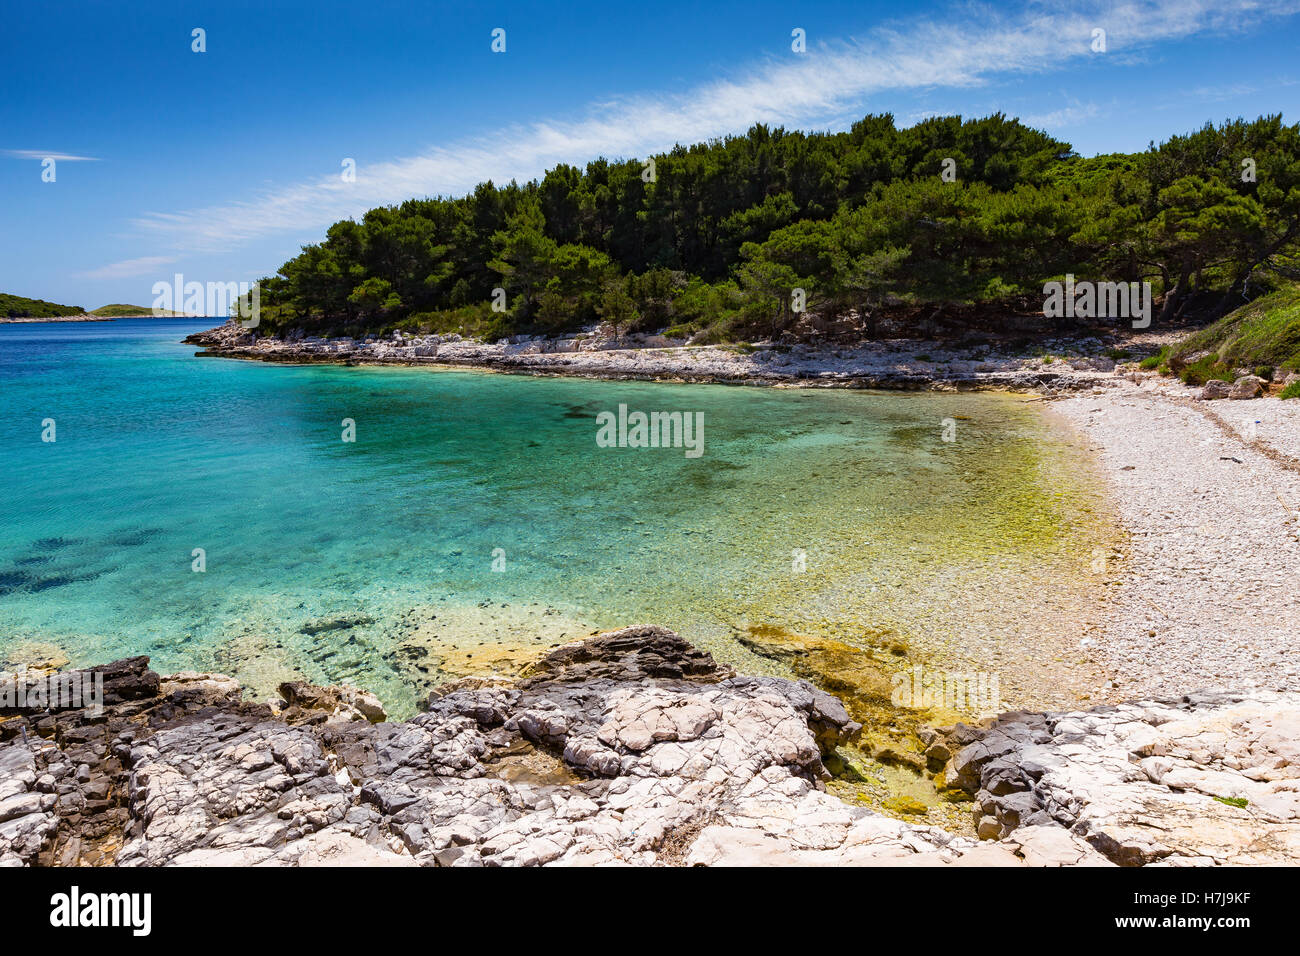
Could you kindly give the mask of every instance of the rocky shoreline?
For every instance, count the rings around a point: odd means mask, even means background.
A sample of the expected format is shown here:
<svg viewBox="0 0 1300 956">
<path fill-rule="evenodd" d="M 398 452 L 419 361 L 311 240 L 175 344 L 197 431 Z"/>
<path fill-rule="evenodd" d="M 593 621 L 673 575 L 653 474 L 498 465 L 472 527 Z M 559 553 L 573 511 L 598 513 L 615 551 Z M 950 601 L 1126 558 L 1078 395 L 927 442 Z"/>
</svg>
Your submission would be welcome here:
<svg viewBox="0 0 1300 956">
<path fill-rule="evenodd" d="M 386 723 L 380 702 L 358 689 L 286 684 L 273 704 L 243 703 L 237 682 L 213 674 L 158 676 L 138 657 L 93 669 L 103 682 L 103 709 L 0 710 L 0 863 L 8 865 L 778 865 L 1125 865 L 1295 862 L 1300 853 L 1300 696 L 1283 694 L 1203 695 L 1066 714 L 1006 714 L 983 725 L 929 730 L 927 756 L 952 799 L 970 801 L 982 841 L 894 819 L 838 799 L 825 790 L 830 759 L 862 731 L 837 699 L 802 680 L 737 676 L 665 628 L 633 627 L 555 649 L 514 682 L 468 679 L 434 690 L 423 713 L 404 723 Z"/>
<path fill-rule="evenodd" d="M 1246 386 L 1233 402 L 1130 367 L 1088 369 L 1086 356 L 1041 381 L 1042 368 L 951 368 L 959 360 L 895 342 L 848 351 L 664 347 L 547 351 L 555 343 L 440 341 L 431 355 L 404 339 L 366 343 L 253 341 L 243 329 L 229 325 L 191 338 L 215 355 L 268 360 L 496 368 L 516 372 L 802 386 L 889 387 L 873 377 L 883 368 L 896 388 L 1012 388 L 1018 374 L 1057 399 L 1047 406 L 1096 455 L 1113 489 L 1130 543 L 1097 559 L 1099 612 L 1080 639 L 1079 653 L 1109 671 L 1109 704 L 1071 712 L 1011 712 L 975 725 L 919 726 L 914 773 L 970 818 L 962 834 L 889 817 L 854 800 L 850 779 L 862 729 L 841 701 L 804 680 L 738 676 L 662 627 L 631 627 L 554 649 L 513 680 L 469 678 L 435 689 L 416 718 L 390 724 L 378 699 L 355 688 L 286 683 L 271 703 L 244 702 L 238 681 L 212 674 L 156 675 L 140 657 L 94 668 L 104 687 L 104 712 L 9 707 L 21 678 L 0 673 L 0 804 L 0 865 L 33 865 L 1064 865 L 1186 866 L 1296 863 L 1300 858 L 1300 680 L 1291 650 L 1300 610 L 1286 585 L 1300 551 L 1300 402 L 1284 402 Z M 1227 684 L 1232 691 L 1182 691 Z"/>
<path fill-rule="evenodd" d="M 1050 392 L 1079 390 L 1110 384 L 1117 363 L 1103 354 L 1105 343 L 1094 337 L 1051 339 L 1034 356 L 999 350 L 986 345 L 948 346 L 926 340 L 889 340 L 852 346 L 707 346 L 643 335 L 614 338 L 593 333 L 565 338 L 518 336 L 494 344 L 452 335 L 414 335 L 398 332 L 387 338 L 258 337 L 234 322 L 189 336 L 183 341 L 204 347 L 197 355 L 291 364 L 381 365 L 481 369 L 505 372 L 611 379 L 778 386 L 947 391 L 987 389 Z M 1051 354 L 1071 353 L 1069 360 Z"/>
</svg>

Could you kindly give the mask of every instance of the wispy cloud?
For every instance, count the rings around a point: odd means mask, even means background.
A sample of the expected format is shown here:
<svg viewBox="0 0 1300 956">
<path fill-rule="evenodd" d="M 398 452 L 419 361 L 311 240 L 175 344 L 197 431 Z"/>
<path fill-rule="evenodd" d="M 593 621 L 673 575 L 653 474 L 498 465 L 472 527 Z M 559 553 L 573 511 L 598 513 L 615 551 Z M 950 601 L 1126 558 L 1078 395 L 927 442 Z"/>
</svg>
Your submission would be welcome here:
<svg viewBox="0 0 1300 956">
<path fill-rule="evenodd" d="M 319 232 L 332 222 L 411 197 L 464 194 L 482 180 L 530 179 L 559 162 L 581 163 L 596 156 L 645 156 L 684 143 L 742 131 L 757 122 L 808 128 L 834 122 L 850 108 L 870 107 L 870 97 L 891 90 L 974 87 L 996 76 L 1067 69 L 1090 58 L 1135 55 L 1147 48 L 1206 31 L 1231 31 L 1300 10 L 1300 0 L 1116 0 L 1063 11 L 1033 2 L 1014 16 L 979 4 L 955 5 L 946 16 L 878 29 L 869 38 L 824 44 L 805 54 L 766 59 L 745 71 L 680 94 L 641 95 L 593 105 L 577 118 L 545 120 L 431 149 L 419 155 L 358 167 L 355 183 L 344 182 L 338 174 L 262 192 L 242 200 L 195 209 L 147 214 L 134 222 L 147 235 L 167 242 L 171 248 L 202 252 L 227 251 L 255 238 L 292 233 Z M 1069 107 L 1043 118 L 1043 125 L 1061 125 L 1087 117 L 1090 107 Z M 1107 31 L 1107 53 L 1092 52 L 1092 31 L 1099 26 Z"/>
<path fill-rule="evenodd" d="M 146 256 L 117 262 L 80 274 L 79 278 L 94 279 L 113 279 L 134 278 L 153 274 L 159 267 L 177 261 L 175 256 Z"/>
<path fill-rule="evenodd" d="M 43 160 L 47 158 L 62 162 L 73 162 L 100 161 L 98 157 L 83 156 L 53 151 L 27 150 L 15 150 L 8 149 L 0 151 L 4 155 L 14 158 L 32 160 Z"/>
<path fill-rule="evenodd" d="M 1096 103 L 1075 103 L 1046 113 L 1025 115 L 1020 117 L 1025 124 L 1050 131 L 1074 126 L 1096 117 L 1101 113 Z"/>
</svg>

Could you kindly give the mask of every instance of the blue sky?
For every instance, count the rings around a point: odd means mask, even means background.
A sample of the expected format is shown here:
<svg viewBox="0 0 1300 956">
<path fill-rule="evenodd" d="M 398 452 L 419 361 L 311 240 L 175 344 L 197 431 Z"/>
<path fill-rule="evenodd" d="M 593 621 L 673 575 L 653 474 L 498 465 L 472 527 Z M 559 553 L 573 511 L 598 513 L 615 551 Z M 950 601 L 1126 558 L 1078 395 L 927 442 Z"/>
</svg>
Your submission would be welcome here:
<svg viewBox="0 0 1300 956">
<path fill-rule="evenodd" d="M 828 2 L 483 4 L 367 1 L 173 3 L 6 3 L 0 26 L 0 290 L 92 308 L 112 301 L 150 305 L 154 281 L 248 281 L 270 273 L 335 220 L 412 196 L 464 193 L 482 179 L 533 178 L 558 162 L 638 155 L 745 129 L 755 121 L 813 130 L 843 128 L 866 112 L 893 112 L 901 126 L 938 112 L 974 116 L 1002 110 L 1071 143 L 1083 154 L 1134 149 L 1213 120 L 1278 112 L 1295 123 L 1300 89 L 1300 0 L 1109 0 L 1081 3 Z M 806 30 L 807 53 L 791 52 L 791 30 Z M 506 29 L 506 53 L 491 52 L 491 30 Z M 55 182 L 42 182 L 41 159 L 55 157 Z M 190 50 L 195 27 L 206 30 L 206 53 Z M 344 158 L 356 160 L 356 183 L 339 177 Z M 1091 50 L 1094 28 L 1106 29 L 1106 52 Z"/>
</svg>

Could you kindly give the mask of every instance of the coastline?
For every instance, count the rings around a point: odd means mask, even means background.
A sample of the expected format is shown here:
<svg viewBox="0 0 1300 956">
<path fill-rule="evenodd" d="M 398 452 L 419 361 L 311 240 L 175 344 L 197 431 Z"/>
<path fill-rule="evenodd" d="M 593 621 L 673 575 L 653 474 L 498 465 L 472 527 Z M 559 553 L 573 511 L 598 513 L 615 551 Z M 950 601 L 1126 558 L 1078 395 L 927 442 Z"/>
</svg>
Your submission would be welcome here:
<svg viewBox="0 0 1300 956">
<path fill-rule="evenodd" d="M 854 790 L 862 717 L 805 680 L 739 676 L 661 627 L 635 627 L 552 649 L 515 679 L 468 677 L 433 691 L 424 714 L 389 725 L 376 698 L 354 688 L 283 683 L 278 700 L 245 702 L 238 681 L 218 674 L 149 675 L 144 657 L 106 666 L 134 689 L 116 696 L 106 722 L 79 714 L 0 711 L 0 764 L 8 781 L 0 861 L 27 865 L 683 865 L 1190 865 L 1292 863 L 1300 859 L 1300 677 L 1287 655 L 1300 615 L 1286 585 L 1300 555 L 1300 404 L 1268 399 L 1198 402 L 1199 390 L 1129 369 L 1082 370 L 1087 386 L 1047 387 L 1041 410 L 1097 462 L 1129 540 L 1100 554 L 1093 570 L 1098 601 L 1079 641 L 1078 662 L 1110 674 L 1101 707 L 1009 711 L 975 725 L 915 726 L 923 751 L 898 757 L 970 823 L 956 826 L 948 814 L 886 816 Z M 810 382 L 805 373 L 827 358 L 819 352 L 761 385 L 855 387 L 836 374 Z M 432 365 L 379 355 L 324 357 L 335 364 Z M 222 794 L 232 788 L 255 795 L 230 816 Z M 599 361 L 577 374 L 614 377 Z M 971 388 L 1007 388 L 977 377 Z M 921 388 L 959 388 L 936 378 Z M 497 371 L 538 374 L 514 363 Z M 1021 374 L 996 368 L 977 375 Z"/>
<path fill-rule="evenodd" d="M 1246 692 L 1255 687 L 1292 690 L 1300 686 L 1300 665 L 1295 656 L 1300 610 L 1292 585 L 1300 553 L 1300 402 L 1271 398 L 1209 402 L 1197 400 L 1199 390 L 1152 376 L 1111 389 L 1048 402 L 1047 413 L 1064 420 L 1102 465 L 1129 540 L 1121 555 L 1099 554 L 1094 571 L 1103 600 L 1082 650 L 1109 671 L 1112 684 L 1122 696 L 1179 694 L 1210 686 Z"/>
<path fill-rule="evenodd" d="M 87 314 L 80 315 L 49 317 L 20 317 L 10 318 L 6 317 L 0 318 L 0 324 L 39 324 L 69 322 L 101 322 L 112 321 L 116 317 L 100 316 L 95 316 Z"/>
<path fill-rule="evenodd" d="M 259 339 L 233 323 L 186 337 L 185 343 L 204 346 L 196 355 L 289 364 L 384 365 L 607 379 L 783 387 L 953 391 L 994 390 L 1051 393 L 1110 385 L 1117 362 L 1104 354 L 1111 344 L 1095 336 L 1047 338 L 1030 350 L 1005 345 L 999 350 L 986 345 L 952 346 L 928 340 L 889 340 L 857 346 L 726 346 L 668 343 L 656 336 L 638 340 L 525 338 L 491 344 L 454 336 L 413 336 L 396 333 L 391 339 Z"/>
<path fill-rule="evenodd" d="M 0 317 L 0 324 L 43 324 L 69 322 L 109 322 L 124 319 L 173 318 L 189 318 L 200 319 L 204 316 L 191 316 L 180 313 L 172 313 L 158 314 L 148 313 L 141 315 L 96 315 L 84 313 L 79 315 L 48 317 Z"/>
</svg>

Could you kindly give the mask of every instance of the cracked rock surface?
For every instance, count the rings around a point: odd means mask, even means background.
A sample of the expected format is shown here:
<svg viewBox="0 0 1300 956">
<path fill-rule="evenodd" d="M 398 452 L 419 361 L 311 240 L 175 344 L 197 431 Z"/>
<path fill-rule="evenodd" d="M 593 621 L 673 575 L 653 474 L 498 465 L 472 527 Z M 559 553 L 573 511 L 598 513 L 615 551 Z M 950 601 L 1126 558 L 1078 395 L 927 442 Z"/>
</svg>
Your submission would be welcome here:
<svg viewBox="0 0 1300 956">
<path fill-rule="evenodd" d="M 555 649 L 517 682 L 466 679 L 435 691 L 425 712 L 406 722 L 386 723 L 377 700 L 355 688 L 285 685 L 281 705 L 243 703 L 237 683 L 216 674 L 155 675 L 139 657 L 94 669 L 104 677 L 104 710 L 0 711 L 0 862 L 9 865 L 480 865 L 681 864 L 1101 865 L 1156 861 L 1251 862 L 1295 857 L 1297 703 L 1293 700 L 1197 699 L 1166 705 L 1135 705 L 1070 715 L 1006 715 L 984 728 L 957 727 L 947 733 L 950 780 L 977 793 L 986 842 L 896 820 L 841 801 L 825 791 L 823 757 L 861 733 L 838 700 L 803 681 L 737 676 L 663 627 L 632 627 Z M 1210 793 L 1245 797 L 1245 809 L 1209 799 Z"/>
<path fill-rule="evenodd" d="M 981 729 L 959 725 L 947 734 L 955 754 L 947 767 L 947 782 L 974 792 L 979 809 L 979 835 L 1010 840 L 1043 828 L 1064 830 L 1118 865 L 1284 864 L 1300 861 L 1300 695 L 1259 691 L 1246 695 L 1206 691 L 1170 701 L 1148 701 L 1062 714 L 1005 714 Z"/>
</svg>

